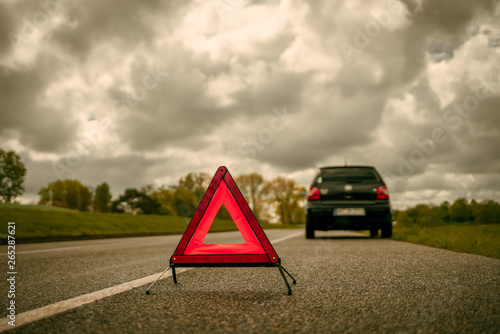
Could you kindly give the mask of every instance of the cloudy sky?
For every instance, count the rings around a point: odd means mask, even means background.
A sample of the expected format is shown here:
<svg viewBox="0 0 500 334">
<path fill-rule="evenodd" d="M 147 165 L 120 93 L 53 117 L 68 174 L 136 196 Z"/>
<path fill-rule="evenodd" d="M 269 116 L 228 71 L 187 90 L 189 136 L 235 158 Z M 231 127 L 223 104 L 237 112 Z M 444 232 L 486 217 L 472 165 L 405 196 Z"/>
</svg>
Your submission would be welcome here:
<svg viewBox="0 0 500 334">
<path fill-rule="evenodd" d="M 23 1 L 5 0 L 0 3 L 0 147 L 19 152 L 28 169 L 23 202 L 38 201 L 38 189 L 57 179 L 73 178 L 93 187 L 107 181 L 115 197 L 126 188 L 150 184 L 171 185 L 188 172 L 214 173 L 219 165 L 227 165 L 233 176 L 256 171 L 269 179 L 282 174 L 308 186 L 318 166 L 349 163 L 375 165 L 389 184 L 394 207 L 402 208 L 419 203 L 451 201 L 459 197 L 500 200 L 500 3 L 492 0 L 312 1 L 284 0 L 263 1 L 239 0 L 185 1 L 61 0 Z"/>
</svg>

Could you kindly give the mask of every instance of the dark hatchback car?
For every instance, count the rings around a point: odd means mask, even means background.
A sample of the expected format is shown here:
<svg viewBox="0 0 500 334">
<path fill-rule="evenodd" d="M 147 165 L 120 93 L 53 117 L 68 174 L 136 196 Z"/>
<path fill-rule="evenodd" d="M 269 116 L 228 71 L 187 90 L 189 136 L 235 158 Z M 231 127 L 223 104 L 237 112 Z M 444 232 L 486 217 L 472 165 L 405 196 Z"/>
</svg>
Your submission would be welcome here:
<svg viewBox="0 0 500 334">
<path fill-rule="evenodd" d="M 388 189 L 379 173 L 371 166 L 333 166 L 320 168 L 311 185 L 306 206 L 306 238 L 314 238 L 315 230 L 369 230 L 371 238 L 377 236 L 380 228 L 382 238 L 392 237 L 392 217 Z"/>
</svg>

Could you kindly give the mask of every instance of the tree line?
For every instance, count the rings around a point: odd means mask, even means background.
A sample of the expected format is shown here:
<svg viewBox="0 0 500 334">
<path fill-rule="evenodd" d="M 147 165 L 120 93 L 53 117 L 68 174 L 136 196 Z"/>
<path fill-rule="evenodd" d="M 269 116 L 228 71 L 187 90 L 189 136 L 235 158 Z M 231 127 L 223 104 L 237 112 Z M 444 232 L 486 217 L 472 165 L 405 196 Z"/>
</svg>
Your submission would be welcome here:
<svg viewBox="0 0 500 334">
<path fill-rule="evenodd" d="M 429 204 L 419 204 L 414 207 L 410 207 L 405 210 L 393 210 L 393 217 L 396 221 L 398 226 L 408 227 L 415 226 L 430 227 L 444 225 L 448 223 L 469 223 L 481 225 L 484 224 L 496 224 L 500 223 L 500 204 L 493 200 L 486 200 L 479 202 L 473 199 L 470 201 L 464 198 L 458 198 L 451 205 L 447 200 L 437 206 Z"/>
<path fill-rule="evenodd" d="M 83 211 L 122 213 L 171 215 L 189 217 L 193 215 L 211 179 L 207 173 L 190 173 L 179 179 L 176 185 L 156 187 L 150 184 L 139 189 L 130 188 L 113 200 L 108 183 L 104 182 L 93 189 L 76 180 L 57 180 L 40 189 L 39 193 L 40 197 L 39 204 L 63 207 Z M 272 222 L 276 219 L 283 224 L 302 224 L 305 220 L 304 208 L 305 198 L 301 195 L 306 191 L 292 180 L 282 177 L 278 177 L 272 180 L 265 180 L 262 175 L 252 173 L 236 177 L 237 183 L 257 219 L 264 222 Z M 492 199 L 480 202 L 459 198 L 451 204 L 446 200 L 439 205 L 421 204 L 402 210 L 393 210 L 393 217 L 399 226 L 437 226 L 451 223 L 500 224 L 500 204 Z M 10 203 L 23 193 L 27 169 L 16 152 L 0 149 L 0 201 Z M 229 213 L 223 207 L 218 214 L 219 218 L 230 218 Z"/>
<path fill-rule="evenodd" d="M 139 189 L 135 188 L 128 188 L 113 201 L 108 183 L 104 182 L 96 187 L 94 191 L 89 187 L 76 180 L 57 180 L 40 189 L 39 205 L 51 205 L 83 211 L 141 214 L 154 214 L 189 217 L 193 215 L 211 180 L 210 174 L 202 173 L 189 173 L 179 179 L 176 185 L 156 187 L 152 185 L 146 185 Z M 277 220 L 283 224 L 303 224 L 305 220 L 304 207 L 305 198 L 301 195 L 306 191 L 293 180 L 281 177 L 266 181 L 262 175 L 255 173 L 237 176 L 235 180 L 257 219 L 263 222 L 273 222 Z M 217 215 L 218 218 L 227 219 L 231 218 L 224 206 Z"/>
</svg>

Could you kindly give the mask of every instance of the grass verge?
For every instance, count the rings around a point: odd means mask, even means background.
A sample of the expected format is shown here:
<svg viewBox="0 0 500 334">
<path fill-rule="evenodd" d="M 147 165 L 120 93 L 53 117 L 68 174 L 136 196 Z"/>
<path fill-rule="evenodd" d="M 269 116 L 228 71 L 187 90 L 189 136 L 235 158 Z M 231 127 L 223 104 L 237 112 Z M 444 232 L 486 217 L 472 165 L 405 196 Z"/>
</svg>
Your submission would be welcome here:
<svg viewBox="0 0 500 334">
<path fill-rule="evenodd" d="M 395 227 L 393 231 L 393 239 L 439 248 L 460 252 L 486 256 L 500 259 L 500 225 L 482 225 L 478 226 L 472 225 L 450 225 L 434 227 L 411 227 L 407 228 L 399 227 Z"/>
<path fill-rule="evenodd" d="M 171 216 L 118 214 L 87 212 L 81 212 L 64 209 L 50 209 L 46 207 L 14 205 L 0 205 L 0 215 L 3 227 L 0 233 L 0 238 L 4 240 L 7 236 L 7 222 L 16 222 L 16 231 L 15 238 L 23 240 L 49 238 L 55 240 L 69 237 L 78 238 L 97 236 L 103 237 L 117 235 L 124 236 L 129 235 L 170 234 L 183 233 L 189 223 L 189 219 L 183 217 Z M 236 226 L 232 220 L 225 220 L 215 219 L 209 231 L 222 231 L 237 230 Z M 264 228 L 283 228 L 283 226 L 271 224 L 260 224 Z"/>
</svg>

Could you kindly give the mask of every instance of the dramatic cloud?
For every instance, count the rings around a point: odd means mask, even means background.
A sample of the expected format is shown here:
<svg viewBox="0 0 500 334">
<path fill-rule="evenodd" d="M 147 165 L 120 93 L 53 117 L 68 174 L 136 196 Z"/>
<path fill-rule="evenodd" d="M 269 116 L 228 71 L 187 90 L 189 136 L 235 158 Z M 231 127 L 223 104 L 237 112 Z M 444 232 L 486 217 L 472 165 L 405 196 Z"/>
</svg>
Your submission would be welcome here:
<svg viewBox="0 0 500 334">
<path fill-rule="evenodd" d="M 396 208 L 423 202 L 451 201 L 461 196 L 478 199 L 500 199 L 500 6 L 498 1 L 406 0 L 332 2 L 288 0 L 262 1 L 240 0 L 187 1 L 108 1 L 50 0 L 37 2 L 14 0 L 0 3 L 0 139 L 4 148 L 17 150 L 29 168 L 24 201 L 37 201 L 37 190 L 58 178 L 74 178 L 94 187 L 106 180 L 116 196 L 128 187 L 140 187 L 147 184 L 170 185 L 187 172 L 213 172 L 218 165 L 227 165 L 234 175 L 257 171 L 269 179 L 279 175 L 291 177 L 307 186 L 318 166 L 343 163 L 376 165 L 389 185 Z"/>
</svg>

